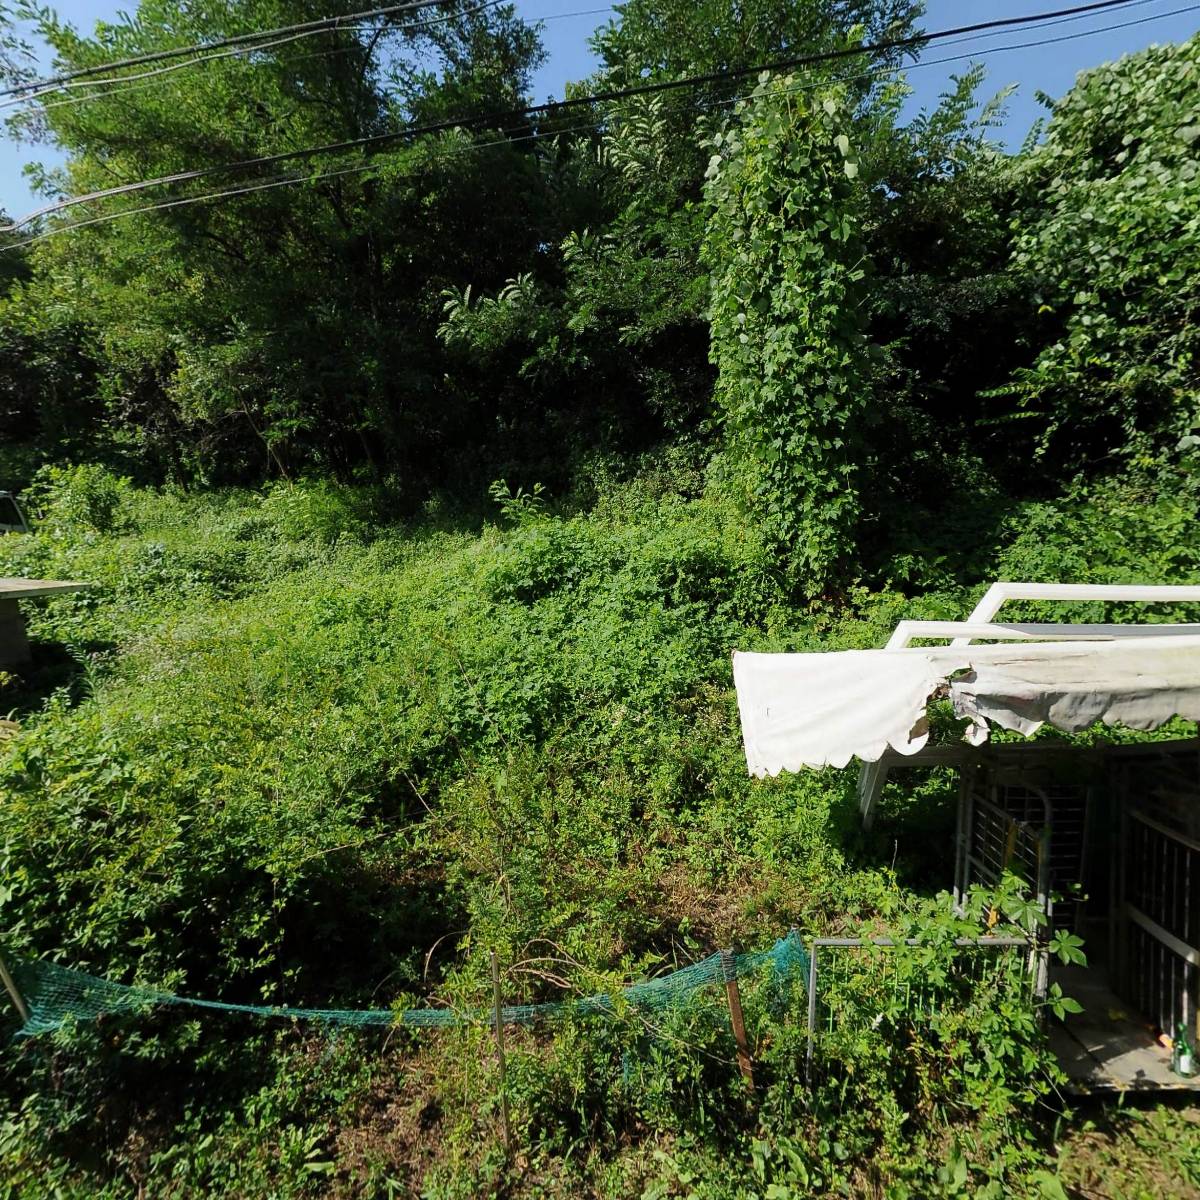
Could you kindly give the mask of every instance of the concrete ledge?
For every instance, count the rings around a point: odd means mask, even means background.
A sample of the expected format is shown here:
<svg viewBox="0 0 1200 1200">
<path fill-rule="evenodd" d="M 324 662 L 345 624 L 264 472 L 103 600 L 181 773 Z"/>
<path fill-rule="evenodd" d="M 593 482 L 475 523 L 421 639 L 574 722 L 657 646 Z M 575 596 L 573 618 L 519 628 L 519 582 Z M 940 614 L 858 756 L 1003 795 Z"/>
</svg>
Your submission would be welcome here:
<svg viewBox="0 0 1200 1200">
<path fill-rule="evenodd" d="M 68 593 L 89 588 L 89 584 L 77 581 L 40 580 L 0 577 L 0 669 L 24 666 L 31 662 L 31 651 L 26 631 L 25 621 L 18 604 L 18 599 L 30 599 Z"/>
<path fill-rule="evenodd" d="M 30 579 L 11 577 L 0 577 L 0 599 L 28 599 L 88 589 L 92 584 L 79 581 L 62 581 Z"/>
</svg>

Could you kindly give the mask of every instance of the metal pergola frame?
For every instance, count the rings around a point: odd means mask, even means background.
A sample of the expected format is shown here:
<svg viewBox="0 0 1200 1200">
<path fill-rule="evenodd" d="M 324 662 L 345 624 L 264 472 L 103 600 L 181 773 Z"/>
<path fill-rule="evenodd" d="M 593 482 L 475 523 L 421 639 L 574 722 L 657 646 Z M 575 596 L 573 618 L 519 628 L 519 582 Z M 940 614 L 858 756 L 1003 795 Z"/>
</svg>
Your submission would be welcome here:
<svg viewBox="0 0 1200 1200">
<path fill-rule="evenodd" d="M 993 583 L 964 622 L 903 620 L 898 623 L 884 649 L 907 649 L 915 639 L 949 640 L 951 646 L 966 646 L 975 641 L 1108 641 L 1132 637 L 1164 637 L 1200 634 L 1200 624 L 1058 624 L 994 622 L 994 618 L 1005 603 L 1017 600 L 1057 602 L 1079 602 L 1092 601 L 1141 603 L 1200 602 L 1200 585 L 1111 585 L 1003 582 Z M 876 762 L 864 764 L 860 773 L 858 791 L 863 828 L 869 829 L 893 759 L 885 755 Z M 943 748 L 933 747 L 903 759 L 907 765 L 929 765 L 949 759 L 944 750 L 953 749 L 955 762 L 970 752 L 967 747 Z"/>
</svg>

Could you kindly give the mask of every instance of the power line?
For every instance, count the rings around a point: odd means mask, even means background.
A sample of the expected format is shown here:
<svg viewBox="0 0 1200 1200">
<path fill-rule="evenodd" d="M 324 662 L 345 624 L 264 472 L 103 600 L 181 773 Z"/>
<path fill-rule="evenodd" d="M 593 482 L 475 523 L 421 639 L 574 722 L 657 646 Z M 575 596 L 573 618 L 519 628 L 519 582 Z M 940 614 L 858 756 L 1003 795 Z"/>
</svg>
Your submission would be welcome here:
<svg viewBox="0 0 1200 1200">
<path fill-rule="evenodd" d="M 1200 2 L 1125 22 L 1102 26 L 1056 37 L 979 49 L 973 52 L 933 59 L 923 59 L 906 67 L 882 67 L 839 78 L 839 82 L 852 82 L 894 73 L 965 61 L 1013 50 L 1035 48 L 1080 39 L 1098 34 L 1132 27 L 1173 16 L 1200 10 Z M 820 82 L 805 82 L 782 89 L 786 92 L 809 90 L 821 86 Z M 733 106 L 745 97 L 734 97 L 730 99 L 715 102 L 721 106 Z"/>
<path fill-rule="evenodd" d="M 1046 20 L 1038 23 L 1038 29 L 1055 27 L 1059 25 L 1072 23 L 1087 19 L 1094 14 L 1087 12 L 1081 12 Z M 1123 5 L 1114 5 L 1114 8 L 1128 7 L 1135 8 L 1143 7 L 1148 4 L 1165 2 L 1162 0 L 1126 0 Z M 982 33 L 980 38 L 991 38 L 1004 36 L 1006 31 L 1002 29 L 998 29 Z M 954 39 L 945 44 L 952 45 L 971 40 L 968 36 Z M 1107 26 L 1103 29 L 1118 28 L 1122 26 Z"/>
<path fill-rule="evenodd" d="M 251 55 L 310 37 L 344 29 L 356 30 L 360 27 L 355 24 L 343 24 L 336 30 L 319 29 L 304 31 L 253 45 L 222 50 L 163 67 L 156 67 L 141 73 L 108 79 L 71 81 L 45 88 L 31 96 L 16 97 L 0 102 L 0 108 L 35 103 L 41 96 L 57 91 L 80 87 L 109 88 L 113 90 L 88 93 L 79 99 L 103 98 L 123 89 L 120 85 L 167 74 L 215 60 Z M 424 28 L 447 23 L 457 16 L 466 16 L 497 6 L 507 0 L 486 0 L 451 16 L 428 19 L 396 27 L 394 33 L 403 34 Z M 354 47 L 341 48 L 333 47 L 326 53 L 335 53 L 361 48 L 357 43 Z"/>
<path fill-rule="evenodd" d="M 213 55 L 205 55 L 180 64 L 139 75 L 83 82 L 76 85 L 64 84 L 63 88 L 74 86 L 111 87 L 106 91 L 99 91 L 38 104 L 39 97 L 60 89 L 51 87 L 36 95 L 0 101 L 0 109 L 17 105 L 38 106 L 42 111 L 104 99 L 127 92 L 136 92 L 159 86 L 156 82 L 136 83 L 132 82 L 150 76 L 158 76 L 212 60 L 254 53 L 293 41 L 295 36 L 278 41 Z M 528 24 L 612 13 L 613 6 L 527 18 Z M 299 57 L 293 61 L 350 53 L 361 48 L 357 45 L 332 47 Z M 1084 12 L 1039 23 L 1040 29 L 1087 19 L 1092 13 Z M 405 32 L 429 25 L 444 23 L 454 18 L 440 18 L 404 26 L 396 32 Z M 1161 0 L 1118 0 L 1114 7 L 1141 7 Z M 983 37 L 1003 36 L 1006 30 L 997 29 L 982 33 Z M 490 0 L 494 4 L 504 0 Z M 479 9 L 468 9 L 466 14 Z M 956 39 L 964 42 L 970 38 Z"/>
<path fill-rule="evenodd" d="M 215 174 L 272 165 L 325 153 L 335 154 L 354 149 L 370 148 L 407 138 L 482 124 L 506 125 L 528 116 L 552 114 L 577 107 L 741 77 L 765 71 L 775 71 L 803 65 L 814 65 L 889 49 L 902 48 L 986 30 L 1048 21 L 1128 4 L 1130 0 L 1105 1 L 1047 13 L 996 20 L 857 47 L 827 51 L 759 65 L 646 84 L 515 109 L 505 113 L 453 118 L 391 132 L 179 172 L 71 197 L 33 211 L 1 228 L 10 233 L 39 218 L 82 204 L 157 187 L 192 181 Z M 980 55 L 1070 40 L 1194 10 L 1196 5 L 1122 24 L 1098 28 L 1056 38 L 981 50 Z M 896 67 L 864 72 L 850 79 L 866 78 L 902 69 Z M 969 54 L 912 65 L 933 65 L 974 57 Z"/>
<path fill-rule="evenodd" d="M 411 0 L 405 4 L 387 6 L 339 16 L 164 50 L 147 53 L 62 73 L 58 75 L 0 89 L 0 95 L 15 95 L 130 66 L 138 66 L 231 46 L 272 39 L 282 35 L 330 30 L 361 23 L 370 19 L 433 6 L 447 0 Z M 1091 3 L 1046 13 L 996 19 L 935 34 L 921 34 L 879 43 L 870 49 L 906 48 L 940 36 L 1013 26 L 1058 17 L 1100 11 L 1126 4 L 1130 0 L 1095 0 Z M 827 52 L 832 58 L 861 51 Z M 767 68 L 759 67 L 745 70 L 770 69 L 786 64 L 770 64 Z M 798 60 L 788 60 L 799 66 Z"/>
<path fill-rule="evenodd" d="M 0 249 L 0 253 L 16 250 L 58 234 L 130 216 L 223 199 L 300 183 L 363 174 L 379 169 L 378 164 L 369 162 L 317 173 L 283 177 L 254 184 L 165 201 L 101 215 L 55 228 Z M 1052 38 L 983 49 L 976 54 L 967 53 L 914 63 L 909 68 L 883 67 L 841 78 L 840 83 L 893 74 L 899 71 L 969 60 L 979 56 L 1057 43 L 1142 24 L 1165 17 L 1200 10 L 1200 3 L 1130 21 Z M 589 123 L 543 133 L 537 131 L 462 147 L 447 156 L 453 156 L 470 151 L 541 138 L 546 139 L 572 133 L 595 130 L 602 122 L 601 118 Z M 819 88 L 825 81 L 810 81 L 791 85 L 785 89 L 788 93 Z M 725 107 L 737 103 L 742 97 L 700 103 L 699 107 Z"/>
<path fill-rule="evenodd" d="M 306 182 L 313 183 L 328 179 L 369 173 L 382 169 L 378 163 L 366 162 L 322 172 L 282 177 L 253 184 L 125 209 L 60 226 L 0 249 L 0 253 L 18 250 L 41 240 L 77 229 L 110 222 L 119 218 L 214 201 Z M 602 123 L 602 118 L 591 122 L 544 134 L 536 131 L 463 147 L 451 152 L 449 156 L 500 145 L 594 130 Z M 1060 38 L 995 47 L 981 51 L 985 55 L 1072 39 L 1158 18 L 1150 17 L 1137 22 L 1099 28 Z M 961 54 L 915 63 L 910 69 L 973 59 L 975 54 Z M 849 81 L 895 73 L 905 68 L 885 67 L 844 78 Z M 789 85 L 787 92 L 812 90 L 823 85 L 823 81 L 810 81 Z M 703 102 L 700 107 L 725 107 L 738 102 L 741 97 L 731 99 Z M 1168 16 L 1198 9 L 1200 4 L 1157 15 Z"/>
<path fill-rule="evenodd" d="M 303 32 L 321 32 L 359 23 L 371 19 L 435 6 L 446 0 L 410 0 L 406 3 L 393 5 L 261 31 L 237 35 L 208 42 L 150 52 L 89 67 L 79 68 L 50 77 L 0 89 L 0 95 L 13 95 L 30 90 L 41 89 L 114 70 L 168 60 L 219 48 L 272 39 L 278 36 Z"/>
<path fill-rule="evenodd" d="M 36 106 L 42 111 L 98 100 L 158 86 L 154 79 L 185 68 L 216 60 L 253 54 L 327 31 L 315 30 L 241 48 L 207 54 L 179 63 L 138 74 L 98 80 L 85 80 L 48 87 L 30 96 L 21 96 L 0 101 L 0 109 L 16 106 Z M 507 0 L 486 0 L 486 2 L 447 17 L 435 18 L 399 26 L 393 31 L 402 34 L 451 21 L 457 16 L 469 15 L 500 4 Z M 565 13 L 550 14 L 529 19 L 530 24 L 608 13 L 614 11 L 611 6 Z M 38 104 L 41 96 L 76 87 L 89 87 L 106 89 Z M 350 53 L 362 48 L 360 42 L 350 46 L 336 46 L 301 56 L 293 61 Z M 359 26 L 347 24 L 338 29 L 358 30 Z M 1151 0 L 1126 0 L 1131 3 L 1147 3 Z M 144 83 L 135 82 L 143 79 L 152 80 Z"/>
<path fill-rule="evenodd" d="M 89 79 L 70 81 L 48 87 L 32 95 L 15 97 L 0 101 L 0 108 L 36 104 L 40 97 L 58 91 L 86 87 L 108 89 L 85 94 L 78 99 L 101 99 L 125 90 L 123 85 L 172 73 L 212 61 L 251 55 L 314 36 L 345 30 L 357 31 L 361 25 L 346 23 L 333 30 L 323 29 L 308 30 L 271 40 L 205 54 L 166 66 L 157 67 L 135 74 L 96 80 Z M 486 0 L 449 16 L 428 19 L 395 26 L 393 33 L 406 34 L 425 28 L 448 23 L 457 17 L 472 15 L 507 2 L 507 0 Z M 362 48 L 361 42 L 349 47 L 333 47 L 321 53 L 340 53 Z M 42 107 L 54 107 L 52 102 Z"/>
<path fill-rule="evenodd" d="M 385 164 L 367 162 L 321 172 L 282 177 L 247 185 L 173 199 L 99 215 L 51 229 L 8 246 L 0 246 L 0 254 L 17 250 L 59 234 L 115 220 L 124 217 L 193 205 L 277 188 L 297 183 L 313 183 L 328 179 L 364 174 L 381 170 Z M 595 121 L 545 133 L 533 132 L 460 147 L 446 152 L 445 157 L 450 158 L 470 152 L 537 139 L 547 140 L 569 134 L 595 130 L 599 122 Z"/>
</svg>

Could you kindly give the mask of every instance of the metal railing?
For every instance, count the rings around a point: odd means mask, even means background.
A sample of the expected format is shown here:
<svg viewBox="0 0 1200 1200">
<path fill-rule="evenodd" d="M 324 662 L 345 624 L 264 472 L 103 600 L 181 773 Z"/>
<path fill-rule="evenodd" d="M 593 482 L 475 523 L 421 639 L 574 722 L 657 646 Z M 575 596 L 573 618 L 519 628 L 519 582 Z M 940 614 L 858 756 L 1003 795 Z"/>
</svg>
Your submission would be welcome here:
<svg viewBox="0 0 1200 1200">
<path fill-rule="evenodd" d="M 809 970 L 807 982 L 807 1025 L 806 1082 L 811 1084 L 812 1069 L 817 1037 L 819 984 L 820 978 L 818 964 L 821 950 L 875 947 L 884 948 L 900 946 L 914 947 L 923 946 L 935 947 L 939 944 L 926 939 L 912 938 L 899 941 L 886 937 L 873 938 L 851 937 L 827 937 L 812 939 L 809 943 Z M 1034 994 L 1043 986 L 1045 972 L 1039 967 L 1046 954 L 1045 948 L 1034 938 L 1026 936 L 1011 936 L 1005 937 L 982 936 L 974 938 L 955 938 L 953 944 L 957 949 L 995 948 L 1000 949 L 1024 949 L 1030 955 L 1028 970 L 1033 982 Z"/>
</svg>

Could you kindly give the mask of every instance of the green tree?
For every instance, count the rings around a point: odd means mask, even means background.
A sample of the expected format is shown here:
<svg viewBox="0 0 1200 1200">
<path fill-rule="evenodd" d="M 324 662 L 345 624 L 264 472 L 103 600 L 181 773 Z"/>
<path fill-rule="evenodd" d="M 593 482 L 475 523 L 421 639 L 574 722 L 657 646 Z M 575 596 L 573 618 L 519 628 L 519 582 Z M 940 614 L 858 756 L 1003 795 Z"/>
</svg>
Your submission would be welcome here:
<svg viewBox="0 0 1200 1200">
<path fill-rule="evenodd" d="M 11 8 L 6 4 L 0 2 L 0 86 L 9 87 L 27 80 L 32 74 L 34 62 L 33 56 L 26 40 L 19 35 Z"/>
<path fill-rule="evenodd" d="M 157 201 L 299 177 L 298 183 L 88 226 L 50 238 L 34 248 L 35 279 L 23 295 L 29 307 L 65 306 L 93 331 L 109 420 L 135 442 L 153 474 L 218 480 L 326 469 L 346 476 L 364 465 L 423 479 L 442 474 L 458 443 L 473 433 L 478 415 L 448 406 L 442 357 L 435 335 L 439 289 L 471 272 L 494 284 L 538 254 L 541 190 L 535 149 L 493 131 L 398 142 L 370 159 L 342 156 L 229 175 L 218 172 L 196 185 L 106 201 L 100 215 Z M 43 116 L 69 156 L 62 187 L 76 194 L 134 180 L 396 131 L 406 122 L 451 111 L 467 116 L 517 104 L 540 53 L 536 36 L 511 10 L 457 3 L 413 16 L 402 14 L 247 55 L 218 59 L 69 98 L 49 97 L 16 127 Z M 43 30 L 67 68 L 313 18 L 314 9 L 295 0 L 197 7 L 175 0 L 146 0 L 136 14 L 85 38 L 48 17 Z"/>
<path fill-rule="evenodd" d="M 853 111 L 844 88 L 834 84 L 815 90 L 790 77 L 763 78 L 749 103 L 739 107 L 737 120 L 714 140 L 707 192 L 710 209 L 704 255 L 712 271 L 712 357 L 719 370 L 716 402 L 750 507 L 784 558 L 789 579 L 809 595 L 817 595 L 844 579 L 853 562 L 860 507 L 862 425 L 871 408 L 868 358 L 862 302 L 866 265 L 861 238 L 863 194 L 853 142 Z"/>
<path fill-rule="evenodd" d="M 1014 262 L 1039 323 L 1031 339 L 1033 364 L 1016 372 L 1008 393 L 1037 430 L 1039 452 L 1053 471 L 1132 461 L 1148 462 L 1175 448 L 1200 421 L 1200 120 L 1197 116 L 1200 37 L 1177 46 L 1154 47 L 1082 74 L 1071 92 L 1054 104 L 1044 142 L 1024 156 L 1017 174 L 1022 191 Z"/>
<path fill-rule="evenodd" d="M 534 272 L 534 289 L 523 302 L 528 321 L 509 325 L 511 339 L 497 341 L 498 326 L 490 309 L 473 316 L 460 290 L 453 298 L 453 336 L 488 364 L 522 376 L 522 384 L 582 398 L 580 416 L 592 415 L 623 449 L 640 448 L 665 438 L 694 435 L 710 417 L 713 377 L 708 358 L 708 271 L 700 259 L 705 223 L 703 189 L 707 142 L 726 120 L 731 102 L 752 88 L 752 78 L 737 76 L 675 91 L 603 102 L 594 109 L 600 133 L 584 142 L 592 156 L 575 155 L 569 177 L 559 177 L 565 199 L 559 210 L 568 226 Z M 630 0 L 591 40 L 601 66 L 578 90 L 609 91 L 640 84 L 735 70 L 767 60 L 852 46 L 857 39 L 875 40 L 910 33 L 921 6 L 909 0 L 810 0 L 782 5 L 769 0 L 654 0 Z M 883 87 L 865 76 L 847 84 L 847 101 L 855 121 L 866 119 L 876 106 Z M 901 54 L 885 51 L 848 60 L 846 75 L 861 76 L 868 66 L 899 65 Z M 532 294 L 540 313 L 535 320 L 528 302 Z M 477 306 L 481 290 L 476 279 L 472 291 Z"/>
</svg>

